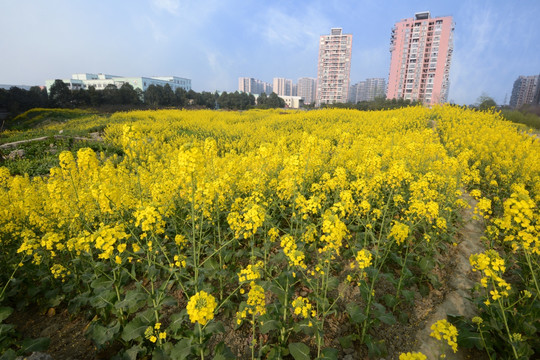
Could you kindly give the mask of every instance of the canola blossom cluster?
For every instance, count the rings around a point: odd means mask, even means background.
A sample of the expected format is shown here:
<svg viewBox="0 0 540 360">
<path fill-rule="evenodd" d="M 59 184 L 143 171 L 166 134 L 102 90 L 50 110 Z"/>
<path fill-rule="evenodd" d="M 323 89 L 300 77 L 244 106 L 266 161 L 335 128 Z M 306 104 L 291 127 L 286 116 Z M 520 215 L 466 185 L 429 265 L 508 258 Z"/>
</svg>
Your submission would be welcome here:
<svg viewBox="0 0 540 360">
<path fill-rule="evenodd" d="M 450 346 L 454 353 L 457 352 L 457 340 L 458 332 L 456 327 L 448 322 L 446 319 L 435 322 L 431 327 L 432 332 L 429 334 L 436 339 L 445 341 Z"/>
<path fill-rule="evenodd" d="M 103 144 L 115 150 L 113 154 L 93 150 L 101 147 L 58 152 L 58 165 L 51 168 L 48 177 L 12 176 L 7 168 L 0 167 L 0 288 L 5 288 L 5 302 L 15 302 L 31 293 L 39 304 L 64 302 L 73 310 L 96 316 L 88 331 L 97 347 L 116 342 L 148 359 L 156 348 L 165 353 L 185 345 L 192 356 L 201 356 L 200 349 L 229 347 L 239 355 L 246 351 L 229 339 L 244 333 L 247 320 L 252 321 L 252 348 L 261 343 L 262 358 L 288 348 L 288 343 L 303 339 L 310 344 L 311 358 L 321 357 L 325 339 L 335 335 L 335 324 L 357 322 L 346 327 L 359 346 L 384 343 L 376 336 L 384 326 L 403 326 L 396 319 L 411 318 L 415 299 L 439 285 L 444 262 L 458 245 L 456 231 L 467 207 L 485 226 L 486 251 L 471 256 L 470 265 L 482 277 L 473 294 L 481 301 L 476 321 L 483 319 L 481 331 L 492 332 L 484 338 L 510 350 L 519 338 L 520 348 L 534 348 L 535 325 L 529 322 L 540 300 L 540 140 L 491 112 L 480 112 L 449 105 L 430 109 L 419 106 L 396 110 L 364 112 L 344 109 L 323 109 L 311 111 L 251 110 L 242 112 L 167 110 L 120 112 L 105 116 L 93 114 L 64 122 L 44 125 L 43 131 L 54 133 L 102 128 Z M 448 322 L 434 324 L 433 334 L 456 350 L 456 332 Z M 425 359 L 411 346 L 400 350 L 399 359 Z M 229 337 L 215 334 L 222 326 L 206 326 L 216 322 L 240 333 Z"/>
<path fill-rule="evenodd" d="M 188 303 L 186 307 L 191 323 L 198 323 L 202 325 L 206 325 L 208 321 L 212 320 L 214 317 L 214 311 L 217 305 L 215 298 L 211 295 L 204 291 L 200 291 L 190 298 Z"/>
</svg>

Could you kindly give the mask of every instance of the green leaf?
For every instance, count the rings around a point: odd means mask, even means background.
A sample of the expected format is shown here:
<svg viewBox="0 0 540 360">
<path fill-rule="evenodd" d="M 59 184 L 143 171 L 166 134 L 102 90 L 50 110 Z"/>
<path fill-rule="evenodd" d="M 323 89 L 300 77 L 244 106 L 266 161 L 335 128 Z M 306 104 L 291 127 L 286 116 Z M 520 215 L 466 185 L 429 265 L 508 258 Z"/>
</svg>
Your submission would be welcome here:
<svg viewBox="0 0 540 360">
<path fill-rule="evenodd" d="M 395 324 L 396 320 L 393 314 L 386 312 L 386 310 L 384 306 L 378 303 L 374 303 L 374 309 L 373 313 L 375 317 L 376 318 L 380 321 L 386 324 L 391 325 Z"/>
<path fill-rule="evenodd" d="M 181 329 L 182 325 L 185 320 L 187 313 L 187 312 L 184 308 L 180 313 L 176 313 L 171 316 L 170 319 L 170 323 L 168 329 L 170 331 L 174 333 Z"/>
<path fill-rule="evenodd" d="M 168 360 L 171 358 L 162 350 L 164 349 L 156 348 L 152 353 L 152 357 L 150 357 L 154 360 Z"/>
<path fill-rule="evenodd" d="M 338 355 L 339 353 L 337 349 L 330 348 L 326 348 L 322 350 L 322 355 L 321 359 L 325 359 L 336 360 L 338 359 Z"/>
<path fill-rule="evenodd" d="M 296 360 L 310 360 L 310 354 L 309 347 L 306 345 L 302 343 L 290 343 L 288 346 L 289 350 L 291 354 L 294 358 Z"/>
<path fill-rule="evenodd" d="M 221 321 L 212 321 L 207 325 L 205 329 L 207 333 L 214 334 L 226 332 L 223 324 Z"/>
<path fill-rule="evenodd" d="M 353 348 L 353 342 L 355 339 L 355 334 L 349 334 L 349 335 L 341 337 L 338 338 L 340 345 L 345 349 L 349 349 Z"/>
<path fill-rule="evenodd" d="M 144 351 L 144 348 L 139 345 L 135 345 L 133 346 L 125 352 L 123 358 L 127 360 L 135 360 L 138 358 L 138 354 Z"/>
<path fill-rule="evenodd" d="M 396 320 L 393 314 L 392 314 L 388 312 L 387 313 L 381 314 L 377 316 L 377 319 L 384 323 L 388 325 L 392 325 L 396 323 Z"/>
<path fill-rule="evenodd" d="M 96 295 L 91 298 L 89 302 L 91 306 L 97 309 L 104 308 L 111 305 L 116 297 L 115 291 L 111 290 L 107 290 L 105 291 L 101 291 Z"/>
<path fill-rule="evenodd" d="M 17 355 L 15 351 L 11 349 L 7 349 L 0 357 L 0 360 L 12 360 L 16 359 Z"/>
<path fill-rule="evenodd" d="M 105 277 L 99 277 L 91 282 L 90 286 L 94 289 L 96 290 L 101 289 L 108 289 L 112 288 L 113 284 L 113 281 Z M 100 291 L 95 291 L 98 292 Z"/>
<path fill-rule="evenodd" d="M 90 335 L 92 339 L 98 347 L 101 347 L 108 342 L 114 339 L 115 335 L 119 332 L 120 328 L 120 323 L 116 321 L 114 326 L 108 327 L 103 326 L 98 324 L 93 325 L 90 331 Z"/>
<path fill-rule="evenodd" d="M 403 290 L 402 289 L 401 294 L 404 298 L 409 304 L 413 304 L 414 300 L 415 293 L 413 291 L 409 290 Z"/>
<path fill-rule="evenodd" d="M 115 308 L 119 309 L 126 310 L 131 314 L 134 313 L 141 308 L 144 304 L 147 296 L 139 290 L 131 290 L 126 293 L 125 298 L 115 304 Z"/>
<path fill-rule="evenodd" d="M 430 272 L 434 267 L 434 263 L 432 259 L 431 258 L 426 256 L 421 259 L 418 264 L 423 273 L 426 274 Z"/>
<path fill-rule="evenodd" d="M 359 305 L 354 303 L 348 303 L 346 307 L 346 310 L 349 315 L 351 319 L 352 323 L 357 324 L 362 323 L 366 318 L 366 317 Z"/>
<path fill-rule="evenodd" d="M 43 338 L 30 339 L 26 339 L 22 341 L 21 352 L 22 353 L 24 354 L 32 352 L 45 351 L 49 346 L 50 342 L 50 338 L 46 337 L 41 337 Z"/>
<path fill-rule="evenodd" d="M 261 326 L 260 331 L 263 334 L 265 334 L 273 330 L 277 330 L 278 328 L 279 322 L 276 320 L 268 320 L 263 322 L 265 323 Z"/>
<path fill-rule="evenodd" d="M 147 309 L 146 311 L 140 312 L 136 315 L 136 318 L 138 318 L 142 319 L 145 323 L 149 324 L 154 322 L 155 320 L 155 314 L 153 309 Z"/>
<path fill-rule="evenodd" d="M 4 321 L 6 319 L 10 316 L 13 311 L 13 308 L 9 307 L 0 307 L 0 322 Z"/>
<path fill-rule="evenodd" d="M 394 295 L 390 294 L 385 294 L 383 298 L 385 302 L 385 303 L 388 307 L 392 307 L 397 304 L 397 299 Z"/>
<path fill-rule="evenodd" d="M 229 348 L 223 343 L 225 342 L 221 342 L 216 346 L 215 351 L 215 355 L 213 359 L 214 360 L 232 360 L 236 358 Z"/>
<path fill-rule="evenodd" d="M 143 336 L 145 331 L 149 324 L 144 322 L 141 318 L 136 318 L 129 322 L 124 328 L 121 336 L 124 341 L 130 341 L 139 337 Z"/>
<path fill-rule="evenodd" d="M 178 360 L 182 360 L 187 358 L 191 353 L 192 348 L 191 339 L 182 339 L 174 346 L 170 354 L 171 359 Z"/>
<path fill-rule="evenodd" d="M 372 339 L 370 335 L 366 335 L 365 339 L 365 343 L 368 348 L 368 354 L 369 358 L 379 358 L 386 355 L 387 353 L 386 347 L 384 343 L 384 340 L 379 340 L 377 341 Z"/>
</svg>

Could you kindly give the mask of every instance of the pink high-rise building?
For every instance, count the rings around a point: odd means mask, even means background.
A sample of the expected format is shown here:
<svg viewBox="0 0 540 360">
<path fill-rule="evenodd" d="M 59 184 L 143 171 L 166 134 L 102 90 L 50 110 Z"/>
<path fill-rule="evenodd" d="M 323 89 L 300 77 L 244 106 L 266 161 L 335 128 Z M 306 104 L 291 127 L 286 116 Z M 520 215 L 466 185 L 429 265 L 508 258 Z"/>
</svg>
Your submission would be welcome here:
<svg viewBox="0 0 540 360">
<path fill-rule="evenodd" d="M 408 99 L 412 101 L 419 101 L 427 105 L 447 102 L 449 86 L 449 72 L 453 49 L 453 33 L 454 27 L 451 16 L 432 18 L 429 12 L 421 12 L 415 14 L 414 18 L 405 19 L 398 22 L 392 30 L 390 51 L 391 55 L 391 60 L 387 94 L 388 99 L 398 98 Z"/>
<path fill-rule="evenodd" d="M 347 102 L 350 83 L 350 72 L 352 48 L 352 34 L 342 34 L 342 28 L 331 28 L 331 35 L 322 35 L 320 38 L 320 43 L 318 67 L 317 95 L 317 105 L 323 104 L 342 103 Z"/>
</svg>

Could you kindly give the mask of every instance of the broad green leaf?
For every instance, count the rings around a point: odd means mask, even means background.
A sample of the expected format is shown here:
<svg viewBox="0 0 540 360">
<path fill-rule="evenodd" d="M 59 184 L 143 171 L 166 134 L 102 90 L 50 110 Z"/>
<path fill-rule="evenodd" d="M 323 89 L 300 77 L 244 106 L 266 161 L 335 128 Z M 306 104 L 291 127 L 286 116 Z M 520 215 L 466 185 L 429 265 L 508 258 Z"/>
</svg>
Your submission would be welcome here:
<svg viewBox="0 0 540 360">
<path fill-rule="evenodd" d="M 262 334 L 265 334 L 273 330 L 279 329 L 278 328 L 279 322 L 276 320 L 266 320 L 268 321 L 264 321 L 263 325 L 261 326 L 260 331 Z"/>
<path fill-rule="evenodd" d="M 126 295 L 123 300 L 119 301 L 120 302 L 115 303 L 115 308 L 124 310 L 128 310 L 130 314 L 135 312 L 143 306 L 147 297 L 146 294 L 139 290 L 131 290 L 126 293 Z"/>
<path fill-rule="evenodd" d="M 120 325 L 118 321 L 113 326 L 107 327 L 97 324 L 93 325 L 90 331 L 90 335 L 92 339 L 96 344 L 99 347 L 114 339 L 115 335 L 120 331 Z"/>
<path fill-rule="evenodd" d="M 182 360 L 188 358 L 188 357 L 191 353 L 192 348 L 191 339 L 182 339 L 174 346 L 170 354 L 171 358 L 171 359 L 178 360 Z"/>
<path fill-rule="evenodd" d="M 130 341 L 139 337 L 143 336 L 145 331 L 149 324 L 144 322 L 141 318 L 135 318 L 125 326 L 122 332 L 121 338 L 125 341 Z"/>
<path fill-rule="evenodd" d="M 321 359 L 337 360 L 338 359 L 338 355 L 339 353 L 337 349 L 330 348 L 326 348 L 322 350 L 322 355 Z"/>
<path fill-rule="evenodd" d="M 46 337 L 41 337 L 43 338 L 30 339 L 26 339 L 22 341 L 21 352 L 22 353 L 24 354 L 33 352 L 46 351 L 49 346 L 50 342 L 50 338 Z"/>
<path fill-rule="evenodd" d="M 215 353 L 213 360 L 232 360 L 236 358 L 229 348 L 222 342 L 220 342 L 216 347 L 214 351 Z"/>
<path fill-rule="evenodd" d="M 4 321 L 6 319 L 10 316 L 13 311 L 13 308 L 9 307 L 0 307 L 0 322 Z"/>
<path fill-rule="evenodd" d="M 289 350 L 291 354 L 294 358 L 296 360 L 310 360 L 310 354 L 309 347 L 306 345 L 302 343 L 290 343 L 288 346 Z"/>
<path fill-rule="evenodd" d="M 174 333 L 181 329 L 182 325 L 185 320 L 187 313 L 185 309 L 179 313 L 173 314 L 170 318 L 170 323 L 168 329 L 170 331 Z"/>
<path fill-rule="evenodd" d="M 128 349 L 124 354 L 123 358 L 127 360 L 137 360 L 138 356 L 139 353 L 145 350 L 144 349 L 144 348 L 139 345 L 135 345 Z"/>
<path fill-rule="evenodd" d="M 366 318 L 366 317 L 359 305 L 354 303 L 348 303 L 346 307 L 347 312 L 349 315 L 351 319 L 352 323 L 357 324 L 362 323 Z"/>
</svg>

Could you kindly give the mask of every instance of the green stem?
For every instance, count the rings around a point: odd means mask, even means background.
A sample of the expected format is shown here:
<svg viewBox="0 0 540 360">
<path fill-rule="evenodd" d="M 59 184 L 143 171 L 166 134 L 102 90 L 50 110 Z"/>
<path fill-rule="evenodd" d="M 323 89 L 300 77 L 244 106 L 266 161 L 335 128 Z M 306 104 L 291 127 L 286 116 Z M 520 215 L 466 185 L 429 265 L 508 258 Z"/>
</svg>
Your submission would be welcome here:
<svg viewBox="0 0 540 360">
<path fill-rule="evenodd" d="M 395 311 L 395 309 L 399 302 L 399 298 L 401 289 L 402 282 L 404 277 L 403 272 L 406 265 L 407 260 L 409 253 L 409 246 L 406 247 L 406 252 L 405 257 L 403 261 L 403 264 L 401 269 L 400 276 L 396 293 L 396 302 L 394 306 L 393 307 L 392 311 Z"/>
<path fill-rule="evenodd" d="M 519 357 L 517 351 L 514 346 L 511 340 L 511 334 L 509 329 L 504 307 L 502 303 L 502 297 L 499 297 L 497 300 L 499 307 L 500 308 L 506 330 L 510 341 L 510 345 L 512 346 L 513 354 L 514 352 L 514 356 L 517 360 Z M 493 285 L 495 289 L 495 284 L 493 284 Z"/>
<path fill-rule="evenodd" d="M 483 345 L 488 355 L 489 360 L 492 360 L 491 356 L 486 344 L 480 324 L 477 325 L 482 341 Z"/>
<path fill-rule="evenodd" d="M 537 298 L 540 294 L 539 286 L 535 275 L 535 270 L 532 265 L 529 252 L 526 250 L 524 250 L 525 256 L 534 282 L 536 290 L 536 294 L 535 298 Z"/>
<path fill-rule="evenodd" d="M 201 325 L 202 324 L 198 323 L 199 331 L 199 338 L 200 350 L 200 354 L 201 360 L 204 360 L 204 356 L 203 339 Z"/>
</svg>

